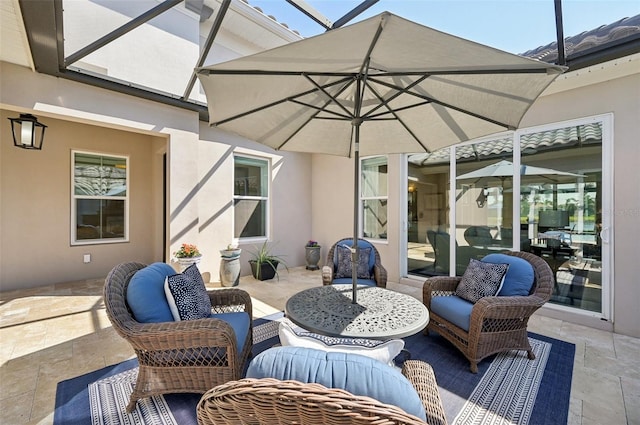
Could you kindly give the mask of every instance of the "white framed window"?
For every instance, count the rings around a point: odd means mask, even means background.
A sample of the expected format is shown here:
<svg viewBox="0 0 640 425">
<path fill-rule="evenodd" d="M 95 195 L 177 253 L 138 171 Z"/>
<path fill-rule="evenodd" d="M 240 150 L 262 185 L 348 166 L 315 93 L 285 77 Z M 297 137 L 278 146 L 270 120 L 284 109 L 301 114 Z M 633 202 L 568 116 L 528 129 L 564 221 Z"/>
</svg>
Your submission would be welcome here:
<svg viewBox="0 0 640 425">
<path fill-rule="evenodd" d="M 387 212 L 388 196 L 388 165 L 386 156 L 378 156 L 361 159 L 361 191 L 360 202 L 362 222 L 362 235 L 366 238 L 387 240 L 387 232 L 388 216 Z"/>
<path fill-rule="evenodd" d="M 78 151 L 71 151 L 71 157 L 71 203 L 71 245 L 124 242 L 128 241 L 129 217 L 129 157 Z"/>
<path fill-rule="evenodd" d="M 256 157 L 234 155 L 234 239 L 260 239 L 268 237 L 269 221 L 269 193 L 270 171 L 269 160 Z"/>
</svg>

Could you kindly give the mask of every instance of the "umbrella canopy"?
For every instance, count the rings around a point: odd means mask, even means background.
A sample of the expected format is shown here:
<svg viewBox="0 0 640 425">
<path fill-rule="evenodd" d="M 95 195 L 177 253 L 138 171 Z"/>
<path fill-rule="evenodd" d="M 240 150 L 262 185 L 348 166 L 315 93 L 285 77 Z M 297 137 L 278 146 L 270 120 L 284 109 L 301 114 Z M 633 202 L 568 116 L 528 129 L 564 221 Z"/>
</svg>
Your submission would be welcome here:
<svg viewBox="0 0 640 425">
<path fill-rule="evenodd" d="M 307 39 L 231 61 L 197 69 L 197 74 L 206 94 L 211 125 L 233 132 L 279 150 L 339 155 L 355 157 L 354 212 L 354 248 L 358 230 L 357 208 L 360 155 L 428 152 L 456 143 L 518 126 L 524 114 L 542 91 L 562 72 L 563 68 L 508 53 L 437 31 L 385 12 L 372 18 Z M 354 268 L 354 303 L 356 273 Z"/>
<path fill-rule="evenodd" d="M 499 178 L 512 176 L 514 171 L 514 166 L 512 162 L 504 160 L 498 162 L 484 167 L 468 173 L 457 176 L 457 180 L 468 179 L 478 179 L 488 177 L 495 177 Z M 527 175 L 541 175 L 539 176 L 551 175 L 577 177 L 584 177 L 584 175 L 561 171 L 547 168 L 524 165 L 520 165 L 520 174 L 524 176 Z"/>
</svg>

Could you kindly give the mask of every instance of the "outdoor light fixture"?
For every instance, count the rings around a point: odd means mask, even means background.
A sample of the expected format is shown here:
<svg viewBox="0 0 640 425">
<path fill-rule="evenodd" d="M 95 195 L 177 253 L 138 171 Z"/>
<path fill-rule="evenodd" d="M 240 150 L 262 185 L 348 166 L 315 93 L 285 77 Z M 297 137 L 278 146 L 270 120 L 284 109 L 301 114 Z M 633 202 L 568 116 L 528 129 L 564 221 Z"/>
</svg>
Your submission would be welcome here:
<svg viewBox="0 0 640 425">
<path fill-rule="evenodd" d="M 485 205 L 487 200 L 488 194 L 488 190 L 487 188 L 483 188 L 480 192 L 480 193 L 476 200 L 476 205 L 477 203 L 478 208 L 483 208 Z"/>
<path fill-rule="evenodd" d="M 10 118 L 13 140 L 16 147 L 27 149 L 41 150 L 43 142 L 46 125 L 39 123 L 36 117 L 30 114 L 20 114 L 20 118 Z"/>
</svg>

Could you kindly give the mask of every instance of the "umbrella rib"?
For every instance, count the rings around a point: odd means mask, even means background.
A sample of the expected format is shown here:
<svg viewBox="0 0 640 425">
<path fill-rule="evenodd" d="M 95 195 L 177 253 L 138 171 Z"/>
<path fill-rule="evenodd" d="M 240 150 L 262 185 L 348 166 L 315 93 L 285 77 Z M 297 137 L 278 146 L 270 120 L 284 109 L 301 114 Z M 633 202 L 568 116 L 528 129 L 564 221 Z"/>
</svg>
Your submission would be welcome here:
<svg viewBox="0 0 640 425">
<path fill-rule="evenodd" d="M 370 116 L 374 112 L 383 107 L 386 107 L 390 112 L 392 108 L 389 107 L 388 103 L 392 101 L 401 95 L 407 92 L 412 88 L 419 84 L 427 78 L 429 77 L 429 74 L 424 75 L 407 86 L 403 88 L 398 87 L 393 95 L 387 99 L 382 98 L 367 81 L 366 86 L 377 96 L 380 101 L 378 105 L 366 113 L 363 118 Z M 371 81 L 377 82 L 376 78 L 370 78 Z"/>
<path fill-rule="evenodd" d="M 501 68 L 497 69 L 490 68 L 486 69 L 455 69 L 447 70 L 440 69 L 417 71 L 381 71 L 373 75 L 377 77 L 415 76 L 428 75 L 479 75 L 508 74 L 532 74 L 549 73 L 549 68 L 519 68 L 509 69 Z M 196 73 L 204 75 L 240 75 L 295 76 L 304 73 L 311 76 L 348 77 L 353 76 L 355 72 L 305 71 L 300 70 L 290 71 L 283 70 L 225 69 L 215 69 L 199 68 Z"/>
<path fill-rule="evenodd" d="M 426 147 L 423 143 L 418 137 L 407 125 L 397 114 L 395 111 L 388 106 L 382 97 L 373 87 L 369 86 L 371 91 L 379 100 L 382 103 L 389 109 L 389 111 L 395 118 L 405 129 L 423 149 L 426 152 L 430 152 L 430 149 Z M 423 79 L 428 77 L 426 76 L 418 81 L 420 81 L 425 80 Z M 419 83 L 417 81 L 414 83 Z"/>
<path fill-rule="evenodd" d="M 406 91 L 406 94 L 411 95 L 430 102 L 474 117 L 483 120 L 506 128 L 510 130 L 515 130 L 515 127 L 497 120 L 487 117 L 481 115 L 456 106 L 443 102 L 429 96 L 418 93 L 411 91 Z M 399 90 L 401 88 L 393 84 L 375 79 L 374 81 L 379 84 L 386 86 L 393 89 Z"/>
<path fill-rule="evenodd" d="M 278 105 L 312 93 L 317 92 L 316 88 L 293 95 L 278 100 L 258 107 L 241 113 L 210 124 L 218 126 L 226 123 L 252 114 Z M 338 84 L 351 81 L 351 77 L 347 77 L 341 79 L 334 82 L 321 86 L 325 88 Z M 344 88 L 342 88 L 340 92 L 344 91 L 344 90 L 348 85 Z M 300 75 L 298 72 L 296 75 Z"/>
<path fill-rule="evenodd" d="M 349 120 L 353 118 L 347 110 L 348 115 L 344 115 L 334 111 L 323 109 L 332 101 L 326 101 L 326 104 L 322 106 L 318 106 L 310 104 L 300 101 L 296 99 L 289 99 L 290 102 L 295 103 L 302 106 L 318 110 L 318 112 L 325 112 L 331 114 L 336 115 L 337 119 L 345 120 Z"/>
<path fill-rule="evenodd" d="M 318 110 L 313 114 L 302 124 L 285 139 L 276 149 L 279 150 L 283 148 L 286 144 L 312 120 L 316 118 L 319 113 L 323 111 L 319 107 Z M 322 87 L 328 87 L 332 85 L 339 84 L 344 82 L 348 82 L 341 88 L 340 88 L 336 95 L 338 95 L 345 91 L 353 82 L 353 80 L 349 78 L 345 78 L 336 82 L 325 85 Z M 323 108 L 327 106 L 332 100 L 332 96 L 329 96 L 330 100 L 327 100 L 324 105 Z M 289 101 L 300 103 L 300 102 L 293 99 L 289 99 Z M 317 88 L 308 92 L 309 93 L 316 92 Z M 339 117 L 341 116 L 334 112 Z M 324 111 L 327 112 L 332 112 L 330 111 Z"/>
<path fill-rule="evenodd" d="M 346 114 L 345 118 L 347 117 L 351 118 L 353 117 L 352 113 L 333 96 L 326 91 L 325 87 L 320 86 L 317 82 L 307 75 L 303 74 L 306 79 L 319 90 L 327 96 L 330 100 L 341 108 Z M 346 84 L 338 93 L 338 95 L 342 93 L 350 84 Z M 344 116 L 331 111 L 326 112 L 331 112 L 337 115 Z M 304 103 L 300 103 L 304 105 Z M 309 106 L 311 105 L 306 105 Z"/>
<path fill-rule="evenodd" d="M 403 106 L 405 107 L 400 107 L 393 109 L 396 112 L 398 112 L 418 107 L 430 104 L 432 102 L 427 100 L 426 100 L 411 105 Z M 368 114 L 368 115 L 367 119 L 371 121 L 376 120 L 381 116 L 389 114 L 389 111 L 383 111 L 376 114 Z M 393 118 L 388 118 L 391 119 Z"/>
</svg>

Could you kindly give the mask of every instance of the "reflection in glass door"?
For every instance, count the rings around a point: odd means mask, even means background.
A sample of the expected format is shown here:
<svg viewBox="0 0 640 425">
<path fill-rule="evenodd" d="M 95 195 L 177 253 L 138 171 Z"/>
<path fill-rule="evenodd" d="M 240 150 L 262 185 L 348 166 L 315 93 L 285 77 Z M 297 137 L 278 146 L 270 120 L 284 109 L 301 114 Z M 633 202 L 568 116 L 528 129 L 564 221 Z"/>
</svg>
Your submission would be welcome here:
<svg viewBox="0 0 640 425">
<path fill-rule="evenodd" d="M 526 173 L 521 177 L 521 189 L 520 218 L 523 245 L 528 245 L 528 250 L 543 258 L 551 267 L 555 276 L 555 285 L 550 302 L 596 312 L 602 312 L 603 296 L 603 282 L 602 241 L 600 234 L 602 226 L 603 185 L 602 176 L 602 124 L 598 122 L 521 135 L 522 169 L 539 170 Z"/>
<path fill-rule="evenodd" d="M 513 183 L 514 165 L 512 161 L 513 153 L 513 144 L 511 136 L 497 140 L 479 141 L 456 149 L 456 218 L 455 222 L 456 264 L 455 275 L 462 276 L 471 259 L 481 259 L 488 254 L 511 249 L 513 242 Z M 464 152 L 473 152 L 478 155 L 465 155 Z M 483 158 L 477 153 L 485 153 Z"/>
<path fill-rule="evenodd" d="M 407 208 L 408 229 L 407 238 L 407 267 L 408 273 L 421 276 L 449 275 L 449 251 L 444 249 L 444 244 L 438 247 L 442 249 L 436 250 L 436 235 L 446 233 L 449 227 L 448 213 L 449 173 L 449 149 L 444 149 L 433 153 L 414 155 L 410 158 L 408 165 L 407 196 L 408 203 Z"/>
<path fill-rule="evenodd" d="M 417 154 L 408 156 L 407 203 L 407 274 L 427 277 L 435 275 L 462 275 L 471 258 L 481 259 L 488 253 L 507 249 L 531 252 L 541 257 L 550 265 L 555 277 L 554 288 L 550 303 L 610 317 L 608 279 L 610 259 L 606 237 L 611 218 L 602 213 L 610 209 L 611 195 L 607 189 L 610 178 L 602 166 L 607 153 L 603 148 L 603 134 L 608 134 L 609 118 L 602 117 L 542 130 L 522 130 L 516 137 L 511 135 L 472 142 L 426 154 Z M 455 181 L 450 183 L 450 156 L 455 152 Z M 455 207 L 455 223 L 449 223 L 450 205 Z M 514 149 L 514 139 L 519 141 L 519 149 Z M 520 152 L 520 157 L 513 158 L 514 152 Z"/>
</svg>

